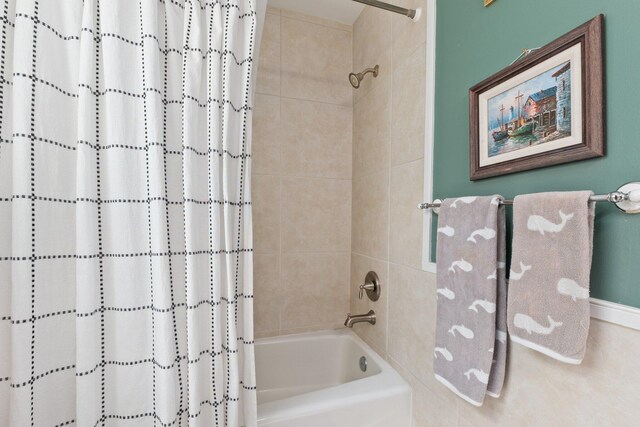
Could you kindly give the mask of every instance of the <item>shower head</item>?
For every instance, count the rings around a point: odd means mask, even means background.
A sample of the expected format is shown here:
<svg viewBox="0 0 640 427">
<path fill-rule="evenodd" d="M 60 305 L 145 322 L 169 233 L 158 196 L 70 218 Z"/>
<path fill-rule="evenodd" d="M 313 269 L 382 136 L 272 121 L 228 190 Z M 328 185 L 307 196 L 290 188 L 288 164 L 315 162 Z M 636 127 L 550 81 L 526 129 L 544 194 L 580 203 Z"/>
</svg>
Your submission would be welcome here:
<svg viewBox="0 0 640 427">
<path fill-rule="evenodd" d="M 350 73 L 349 75 L 349 79 L 350 83 L 353 87 L 357 89 L 359 87 L 361 79 L 363 78 L 363 75 L 361 74 Z"/>
<path fill-rule="evenodd" d="M 369 68 L 359 73 L 349 73 L 349 79 L 350 83 L 355 89 L 359 88 L 361 82 L 366 74 L 372 73 L 374 78 L 378 76 L 379 68 L 378 64 L 373 68 Z"/>
</svg>

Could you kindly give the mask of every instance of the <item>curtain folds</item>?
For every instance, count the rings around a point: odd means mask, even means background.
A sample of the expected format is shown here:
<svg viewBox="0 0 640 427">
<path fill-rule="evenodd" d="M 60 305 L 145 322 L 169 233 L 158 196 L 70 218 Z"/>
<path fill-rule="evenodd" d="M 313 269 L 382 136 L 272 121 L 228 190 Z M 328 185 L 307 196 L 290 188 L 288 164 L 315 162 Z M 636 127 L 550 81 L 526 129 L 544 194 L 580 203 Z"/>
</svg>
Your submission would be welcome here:
<svg viewBox="0 0 640 427">
<path fill-rule="evenodd" d="M 256 426 L 256 401 L 253 341 L 253 287 L 250 170 L 252 85 L 260 20 L 255 0 L 69 0 L 62 2 L 30 0 L 0 0 L 2 10 L 0 55 L 0 426 L 142 426 Z"/>
</svg>

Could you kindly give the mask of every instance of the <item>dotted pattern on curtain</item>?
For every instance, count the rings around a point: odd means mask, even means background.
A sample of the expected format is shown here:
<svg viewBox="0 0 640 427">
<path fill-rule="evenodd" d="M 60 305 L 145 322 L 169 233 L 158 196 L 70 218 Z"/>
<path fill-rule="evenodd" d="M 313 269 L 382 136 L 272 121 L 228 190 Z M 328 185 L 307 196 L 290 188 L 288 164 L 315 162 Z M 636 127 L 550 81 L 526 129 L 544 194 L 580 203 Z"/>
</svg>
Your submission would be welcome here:
<svg viewBox="0 0 640 427">
<path fill-rule="evenodd" d="M 40 0 L 0 0 L 0 335 L 0 426 L 35 426 L 188 425 L 251 426 L 256 424 L 256 399 L 253 339 L 253 289 L 250 178 L 252 76 L 256 25 L 255 0 L 71 0 L 60 3 Z"/>
</svg>

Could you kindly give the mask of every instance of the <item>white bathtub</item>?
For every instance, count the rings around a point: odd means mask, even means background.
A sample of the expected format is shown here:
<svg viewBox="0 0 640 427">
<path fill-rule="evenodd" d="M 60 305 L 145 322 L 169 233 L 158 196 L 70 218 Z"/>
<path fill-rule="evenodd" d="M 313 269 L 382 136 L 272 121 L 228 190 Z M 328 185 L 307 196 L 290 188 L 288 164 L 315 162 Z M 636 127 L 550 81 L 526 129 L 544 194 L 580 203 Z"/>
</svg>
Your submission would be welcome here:
<svg viewBox="0 0 640 427">
<path fill-rule="evenodd" d="M 378 355 L 350 330 L 342 330 L 316 332 L 257 340 L 255 345 L 258 404 L 258 426 L 289 427 L 410 427 L 411 390 L 407 383 Z M 367 372 L 362 372 L 359 365 L 360 356 L 367 357 Z"/>
</svg>

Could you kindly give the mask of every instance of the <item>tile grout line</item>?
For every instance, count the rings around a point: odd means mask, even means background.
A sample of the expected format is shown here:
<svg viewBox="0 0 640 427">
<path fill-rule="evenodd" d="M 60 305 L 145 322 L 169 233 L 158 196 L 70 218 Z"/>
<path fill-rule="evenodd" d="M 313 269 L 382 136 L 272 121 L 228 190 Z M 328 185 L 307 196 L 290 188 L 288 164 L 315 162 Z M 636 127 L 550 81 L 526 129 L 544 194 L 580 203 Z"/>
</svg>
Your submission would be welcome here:
<svg viewBox="0 0 640 427">
<path fill-rule="evenodd" d="M 282 15 L 279 15 L 281 19 L 286 19 L 299 22 L 306 24 L 310 24 L 337 31 L 346 32 L 344 33 L 352 34 L 352 30 L 344 29 L 317 22 L 318 21 L 307 20 L 295 17 L 287 16 L 280 14 Z M 333 21 L 336 22 L 338 21 Z M 342 24 L 345 25 L 347 24 Z"/>
<path fill-rule="evenodd" d="M 302 101 L 305 102 L 312 102 L 321 104 L 326 105 L 338 107 L 349 108 L 353 107 L 354 103 L 353 102 L 348 104 L 332 102 L 314 99 L 296 97 L 292 96 L 286 96 L 279 94 L 270 93 L 258 91 L 255 91 L 257 95 L 274 97 L 278 97 L 282 99 Z M 367 94 L 371 92 L 370 90 Z M 363 99 L 365 95 L 364 94 Z"/>
<path fill-rule="evenodd" d="M 350 220 L 351 222 L 350 229 L 349 260 L 349 271 L 348 302 L 347 313 L 351 313 L 354 305 L 353 296 L 354 279 L 353 274 L 353 235 L 354 229 L 353 225 L 354 205 L 355 196 L 354 187 L 355 153 L 355 145 L 354 145 L 356 129 L 355 124 L 355 93 L 352 91 L 351 102 L 351 183 L 351 208 Z M 354 59 L 356 21 L 352 24 L 351 45 L 351 63 L 353 68 L 355 64 Z"/>
<path fill-rule="evenodd" d="M 279 126 L 278 135 L 278 174 L 279 196 L 279 246 L 278 250 L 279 264 L 279 282 L 278 284 L 279 294 L 282 294 L 283 290 L 283 268 L 282 245 L 282 231 L 283 226 L 282 215 L 283 200 L 282 183 L 283 183 L 282 170 L 283 166 L 282 161 L 282 142 L 280 136 L 281 125 Z M 283 43 L 282 36 L 282 14 L 280 13 L 278 22 L 279 44 L 279 58 L 278 71 L 279 77 L 278 100 L 278 104 L 280 123 L 282 123 L 282 47 Z M 284 310 L 284 298 L 278 298 L 280 305 L 278 308 L 278 335 L 280 335 L 282 330 L 282 314 Z"/>
<path fill-rule="evenodd" d="M 387 260 L 373 256 L 368 255 L 363 253 L 352 250 L 351 253 L 355 255 L 373 260 L 383 263 L 388 263 L 388 264 L 413 270 L 417 272 L 421 272 L 425 273 L 434 274 L 427 271 L 421 269 L 423 268 L 400 263 Z"/>
<path fill-rule="evenodd" d="M 390 305 L 389 301 L 392 294 L 390 286 L 391 278 L 391 265 L 390 261 L 391 243 L 391 202 L 392 156 L 393 152 L 392 147 L 392 127 L 394 91 L 393 78 L 394 69 L 393 52 L 393 25 L 391 30 L 391 39 L 389 47 L 390 55 L 390 76 L 387 77 L 390 79 L 389 86 L 390 95 L 389 104 L 389 110 L 387 119 L 389 123 L 388 146 L 388 180 L 387 184 L 388 188 L 388 210 L 387 233 L 387 252 L 386 256 L 387 274 L 387 287 L 386 310 L 387 316 L 385 328 L 385 359 L 389 358 L 389 331 Z"/>
<path fill-rule="evenodd" d="M 279 254 L 288 255 L 301 255 L 320 254 L 324 255 L 329 254 L 347 254 L 352 252 L 346 250 L 303 250 L 299 251 L 287 251 L 283 252 L 277 251 L 262 251 L 254 252 L 254 254 L 259 255 L 281 255 Z"/>
<path fill-rule="evenodd" d="M 283 51 L 282 46 L 282 18 L 280 14 L 280 18 L 278 20 L 278 31 L 279 49 L 278 78 L 279 82 L 278 89 L 278 97 L 282 97 L 282 55 Z"/>
<path fill-rule="evenodd" d="M 314 99 L 296 97 L 294 96 L 283 96 L 285 95 L 281 96 L 282 99 L 293 100 L 305 102 L 311 102 L 326 105 L 337 107 L 341 107 L 347 109 L 352 108 L 352 103 L 348 104 L 332 102 Z"/>
<path fill-rule="evenodd" d="M 316 176 L 294 175 L 281 174 L 259 173 L 253 173 L 252 176 L 261 176 L 281 178 L 287 178 L 310 179 L 322 180 L 343 181 L 352 181 L 351 179 L 345 178 L 318 177 Z"/>
</svg>

